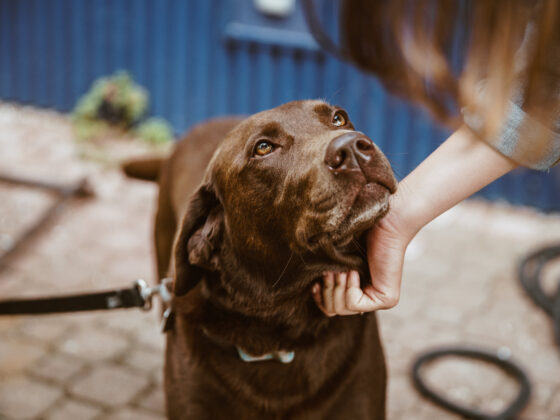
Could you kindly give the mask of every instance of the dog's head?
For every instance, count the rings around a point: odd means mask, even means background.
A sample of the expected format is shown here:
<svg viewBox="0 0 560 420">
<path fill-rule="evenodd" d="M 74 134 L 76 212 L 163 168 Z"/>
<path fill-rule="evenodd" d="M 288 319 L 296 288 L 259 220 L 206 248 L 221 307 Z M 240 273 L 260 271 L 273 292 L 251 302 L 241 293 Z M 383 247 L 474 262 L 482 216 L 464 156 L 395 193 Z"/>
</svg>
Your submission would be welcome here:
<svg viewBox="0 0 560 420">
<path fill-rule="evenodd" d="M 192 198 L 176 244 L 175 265 L 177 279 L 176 294 L 186 293 L 207 272 L 242 270 L 264 281 L 275 282 L 285 271 L 291 260 L 302 263 L 295 270 L 315 270 L 319 276 L 323 270 L 353 268 L 365 259 L 359 252 L 357 241 L 388 209 L 389 196 L 396 191 L 397 184 L 387 159 L 367 136 L 355 130 L 346 111 L 321 101 L 297 101 L 253 115 L 242 122 L 228 134 L 211 161 L 202 185 Z"/>
</svg>

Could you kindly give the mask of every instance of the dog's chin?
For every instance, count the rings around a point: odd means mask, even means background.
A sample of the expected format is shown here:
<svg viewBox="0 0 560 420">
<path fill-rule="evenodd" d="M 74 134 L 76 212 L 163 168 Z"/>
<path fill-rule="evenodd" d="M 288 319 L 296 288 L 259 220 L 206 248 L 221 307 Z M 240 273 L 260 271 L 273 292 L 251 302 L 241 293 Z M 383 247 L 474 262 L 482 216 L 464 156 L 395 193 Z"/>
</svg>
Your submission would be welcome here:
<svg viewBox="0 0 560 420">
<path fill-rule="evenodd" d="M 346 217 L 331 236 L 338 242 L 347 242 L 360 236 L 367 230 L 372 228 L 378 220 L 382 218 L 389 210 L 389 198 L 391 194 L 387 188 L 380 184 L 372 182 L 366 184 L 357 195 L 353 203 L 346 211 Z M 347 241 L 342 240 L 348 237 Z"/>
<path fill-rule="evenodd" d="M 343 213 L 344 215 L 341 222 L 334 228 L 326 228 L 320 233 L 313 236 L 310 241 L 310 249 L 313 250 L 321 249 L 328 254 L 335 254 L 339 255 L 347 249 L 352 242 L 356 243 L 363 236 L 364 232 L 372 228 L 378 220 L 385 216 L 389 209 L 389 198 L 391 194 L 389 190 L 381 184 L 375 183 L 366 183 L 356 195 L 347 208 L 341 209 L 337 209 L 337 213 Z"/>
</svg>

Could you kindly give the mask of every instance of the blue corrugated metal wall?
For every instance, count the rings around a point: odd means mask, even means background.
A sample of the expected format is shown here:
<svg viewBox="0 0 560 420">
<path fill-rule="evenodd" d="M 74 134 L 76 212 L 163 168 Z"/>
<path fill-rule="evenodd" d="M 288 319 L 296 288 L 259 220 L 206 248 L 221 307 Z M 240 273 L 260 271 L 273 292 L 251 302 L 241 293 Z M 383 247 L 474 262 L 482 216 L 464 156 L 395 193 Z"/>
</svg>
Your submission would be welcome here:
<svg viewBox="0 0 560 420">
<path fill-rule="evenodd" d="M 235 113 L 251 113 L 295 99 L 322 98 L 345 107 L 358 128 L 370 135 L 386 153 L 400 176 L 404 176 L 445 138 L 446 132 L 435 125 L 421 112 L 388 96 L 378 83 L 319 51 L 301 34 L 301 46 L 294 47 L 292 37 L 278 37 L 277 43 L 264 32 L 244 26 L 253 6 L 253 0 L 0 0 L 0 99 L 69 111 L 96 78 L 125 68 L 151 93 L 151 114 L 167 118 L 179 133 L 195 123 L 212 116 Z M 523 170 L 500 180 L 482 192 L 485 197 L 506 199 L 512 203 L 533 205 L 547 210 L 560 209 L 560 176 L 558 170 L 545 174 Z M 270 20 L 272 27 L 279 22 Z"/>
</svg>

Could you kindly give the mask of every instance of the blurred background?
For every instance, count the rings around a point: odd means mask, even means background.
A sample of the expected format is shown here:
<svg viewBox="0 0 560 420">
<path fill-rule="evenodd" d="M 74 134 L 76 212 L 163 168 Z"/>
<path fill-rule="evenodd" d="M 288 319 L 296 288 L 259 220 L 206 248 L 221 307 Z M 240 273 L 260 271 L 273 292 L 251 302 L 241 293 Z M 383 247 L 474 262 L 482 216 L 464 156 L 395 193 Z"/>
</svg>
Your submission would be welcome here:
<svg viewBox="0 0 560 420">
<path fill-rule="evenodd" d="M 139 155 L 166 153 L 175 139 L 195 124 L 215 116 L 253 113 L 296 99 L 321 98 L 345 108 L 358 129 L 370 136 L 386 153 L 400 180 L 450 134 L 422 111 L 387 94 L 378 82 L 322 51 L 308 31 L 300 0 L 0 0 L 0 173 L 70 186 L 86 177 L 94 194 L 88 198 L 71 198 L 27 246 L 0 263 L 0 297 L 47 295 L 127 286 L 137 277 L 155 281 L 151 235 L 156 185 L 127 179 L 119 172 L 119 160 Z M 549 320 L 525 295 L 518 285 L 515 271 L 520 258 L 535 248 L 560 241 L 560 172 L 558 168 L 545 173 L 521 169 L 499 180 L 427 227 L 412 243 L 407 255 L 402 302 L 396 309 L 380 314 L 389 368 L 389 419 L 457 418 L 419 398 L 408 380 L 408 369 L 414 355 L 429 346 L 460 341 L 492 348 L 507 347 L 529 371 L 535 389 L 524 419 L 560 419 L 560 363 Z M 131 310 L 108 313 L 0 318 L 0 419 L 164 418 L 161 378 L 164 337 L 159 333 L 157 314 Z M 434 384 L 459 401 L 497 411 L 516 394 L 515 382 L 489 366 L 458 362 L 449 366 L 433 366 L 429 375 Z M 0 253 L 9 254 L 17 241 L 59 198 L 53 191 L 0 182 Z M 336 28 L 336 2 L 315 2 L 325 29 Z M 547 290 L 553 292 L 560 270 L 557 263 L 546 271 Z"/>
<path fill-rule="evenodd" d="M 282 0 L 277 7 L 273 1 L 233 0 L 211 0 L 200 2 L 185 0 L 98 0 L 94 1 L 72 0 L 2 0 L 0 4 L 0 99 L 70 112 L 78 100 L 97 78 L 125 69 L 137 83 L 146 88 L 150 96 L 149 114 L 168 119 L 177 135 L 195 123 L 216 115 L 233 114 L 249 114 L 296 99 L 322 98 L 347 108 L 355 125 L 373 138 L 389 156 L 397 172 L 404 176 L 444 139 L 447 133 L 434 125 L 427 116 L 387 95 L 377 82 L 321 51 L 308 32 L 300 2 Z M 560 194 L 553 194 L 560 187 L 560 176 L 557 169 L 552 175 L 521 170 L 493 184 L 480 194 L 486 197 L 552 210 L 560 208 Z M 325 28 L 336 28 L 335 12 L 336 2 L 317 2 Z"/>
</svg>

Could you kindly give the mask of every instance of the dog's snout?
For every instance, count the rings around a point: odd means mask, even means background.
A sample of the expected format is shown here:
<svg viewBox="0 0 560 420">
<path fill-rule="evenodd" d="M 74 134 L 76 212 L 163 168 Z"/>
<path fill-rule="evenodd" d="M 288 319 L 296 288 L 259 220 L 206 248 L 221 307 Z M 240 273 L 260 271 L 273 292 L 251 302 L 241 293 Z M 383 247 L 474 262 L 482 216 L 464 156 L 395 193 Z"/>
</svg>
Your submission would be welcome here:
<svg viewBox="0 0 560 420">
<path fill-rule="evenodd" d="M 376 145 L 366 136 L 362 133 L 358 132 L 348 132 L 333 139 L 327 147 L 325 158 L 325 163 L 330 171 L 336 175 L 359 173 L 363 174 L 367 182 L 375 182 L 384 186 L 392 193 L 396 192 L 397 184 L 391 169 L 390 165 L 386 158 Z"/>
<path fill-rule="evenodd" d="M 349 132 L 335 138 L 329 144 L 326 151 L 325 162 L 330 170 L 334 173 L 339 173 L 350 172 L 360 170 L 361 166 L 360 161 L 367 162 L 377 153 L 373 143 L 361 133 L 357 132 Z"/>
</svg>

